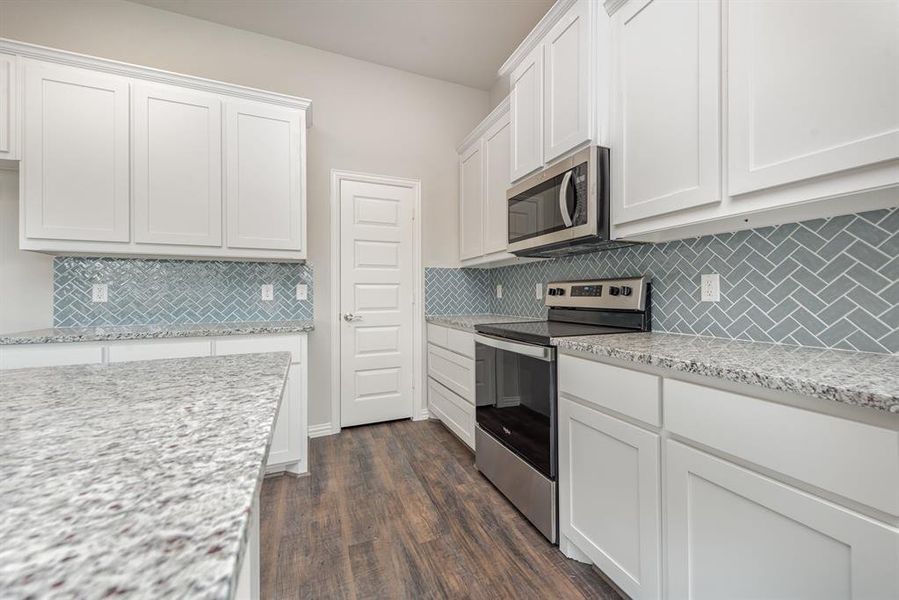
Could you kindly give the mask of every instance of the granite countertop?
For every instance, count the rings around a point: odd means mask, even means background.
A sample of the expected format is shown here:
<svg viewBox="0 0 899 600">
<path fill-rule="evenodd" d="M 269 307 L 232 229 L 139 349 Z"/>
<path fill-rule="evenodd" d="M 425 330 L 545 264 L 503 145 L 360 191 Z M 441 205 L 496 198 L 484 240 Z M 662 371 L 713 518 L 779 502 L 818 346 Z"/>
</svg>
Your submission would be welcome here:
<svg viewBox="0 0 899 600">
<path fill-rule="evenodd" d="M 615 335 L 556 338 L 551 342 L 562 350 L 577 351 L 741 383 L 852 405 L 899 413 L 899 355 L 881 354 L 823 349 L 665 333 L 636 333 Z"/>
<path fill-rule="evenodd" d="M 236 335 L 293 333 L 313 331 L 314 327 L 313 320 L 297 320 L 295 321 L 270 321 L 165 325 L 141 325 L 78 327 L 59 327 L 34 330 L 0 335 L 0 345 L 130 340 L 166 338 L 225 336 Z"/>
<path fill-rule="evenodd" d="M 0 371 L 0 559 L 0 596 L 7 598 L 96 598 L 105 597 L 230 599 L 245 549 L 252 502 L 260 487 L 269 445 L 290 361 L 289 352 Z"/>
<path fill-rule="evenodd" d="M 476 314 L 474 315 L 431 315 L 426 317 L 426 321 L 433 324 L 457 329 L 473 333 L 475 333 L 475 325 L 490 323 L 498 323 L 521 322 L 540 320 L 540 317 L 528 317 L 504 315 L 492 314 Z"/>
</svg>

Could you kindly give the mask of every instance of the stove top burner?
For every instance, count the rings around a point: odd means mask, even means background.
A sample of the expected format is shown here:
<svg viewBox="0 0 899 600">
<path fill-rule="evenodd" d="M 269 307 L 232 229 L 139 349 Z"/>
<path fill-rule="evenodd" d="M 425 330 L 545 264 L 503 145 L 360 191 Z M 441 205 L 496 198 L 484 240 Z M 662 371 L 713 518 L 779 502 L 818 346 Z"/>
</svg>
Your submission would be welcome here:
<svg viewBox="0 0 899 600">
<path fill-rule="evenodd" d="M 527 322 L 482 324 L 475 327 L 476 331 L 484 334 L 538 345 L 549 346 L 552 338 L 593 335 L 613 334 L 634 332 L 635 329 L 545 320 Z"/>
</svg>

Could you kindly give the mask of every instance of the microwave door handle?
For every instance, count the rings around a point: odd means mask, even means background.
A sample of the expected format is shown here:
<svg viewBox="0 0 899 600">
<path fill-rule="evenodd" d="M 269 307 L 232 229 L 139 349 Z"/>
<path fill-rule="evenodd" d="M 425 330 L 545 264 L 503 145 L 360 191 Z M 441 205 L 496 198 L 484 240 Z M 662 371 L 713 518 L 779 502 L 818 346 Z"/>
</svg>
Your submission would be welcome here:
<svg viewBox="0 0 899 600">
<path fill-rule="evenodd" d="M 572 174 L 572 170 L 565 172 L 559 192 L 559 207 L 563 222 L 565 226 L 570 228 L 572 225 L 572 219 L 569 213 L 567 205 L 567 190 Z"/>
</svg>

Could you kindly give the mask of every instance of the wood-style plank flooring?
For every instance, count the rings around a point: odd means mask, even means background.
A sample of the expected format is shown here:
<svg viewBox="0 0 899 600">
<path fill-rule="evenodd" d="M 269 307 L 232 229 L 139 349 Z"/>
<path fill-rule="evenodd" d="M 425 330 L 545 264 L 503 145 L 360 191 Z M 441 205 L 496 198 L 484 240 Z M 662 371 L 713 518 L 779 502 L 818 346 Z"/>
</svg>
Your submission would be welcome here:
<svg viewBox="0 0 899 600">
<path fill-rule="evenodd" d="M 541 536 L 473 467 L 473 455 L 437 421 L 402 421 L 342 430 L 341 434 L 310 441 L 310 476 L 302 477 L 283 476 L 266 479 L 261 493 L 262 550 L 261 577 L 263 599 L 415 598 L 510 599 L 549 598 L 618 600 L 618 596 L 592 568 L 567 559 Z"/>
</svg>

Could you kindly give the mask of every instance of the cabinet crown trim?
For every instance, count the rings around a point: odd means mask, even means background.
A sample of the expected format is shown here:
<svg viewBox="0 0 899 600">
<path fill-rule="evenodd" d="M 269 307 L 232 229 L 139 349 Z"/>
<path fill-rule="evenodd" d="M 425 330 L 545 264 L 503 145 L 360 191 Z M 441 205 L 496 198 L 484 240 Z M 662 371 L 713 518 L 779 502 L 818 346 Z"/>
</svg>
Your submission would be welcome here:
<svg viewBox="0 0 899 600">
<path fill-rule="evenodd" d="M 500 68 L 497 76 L 501 78 L 510 74 L 527 55 L 536 47 L 559 20 L 578 0 L 558 0 L 548 11 Z"/>
<path fill-rule="evenodd" d="M 305 98 L 234 84 L 137 65 L 21 42 L 0 37 L 0 51 L 28 58 L 65 65 L 86 68 L 101 72 L 224 95 L 242 99 L 258 101 L 289 108 L 304 110 L 306 114 L 306 128 L 312 127 L 312 101 Z"/>
<path fill-rule="evenodd" d="M 461 155 L 469 147 L 480 139 L 488 130 L 491 126 L 505 116 L 509 111 L 510 103 L 508 94 L 466 137 L 457 148 L 457 153 Z"/>
</svg>

